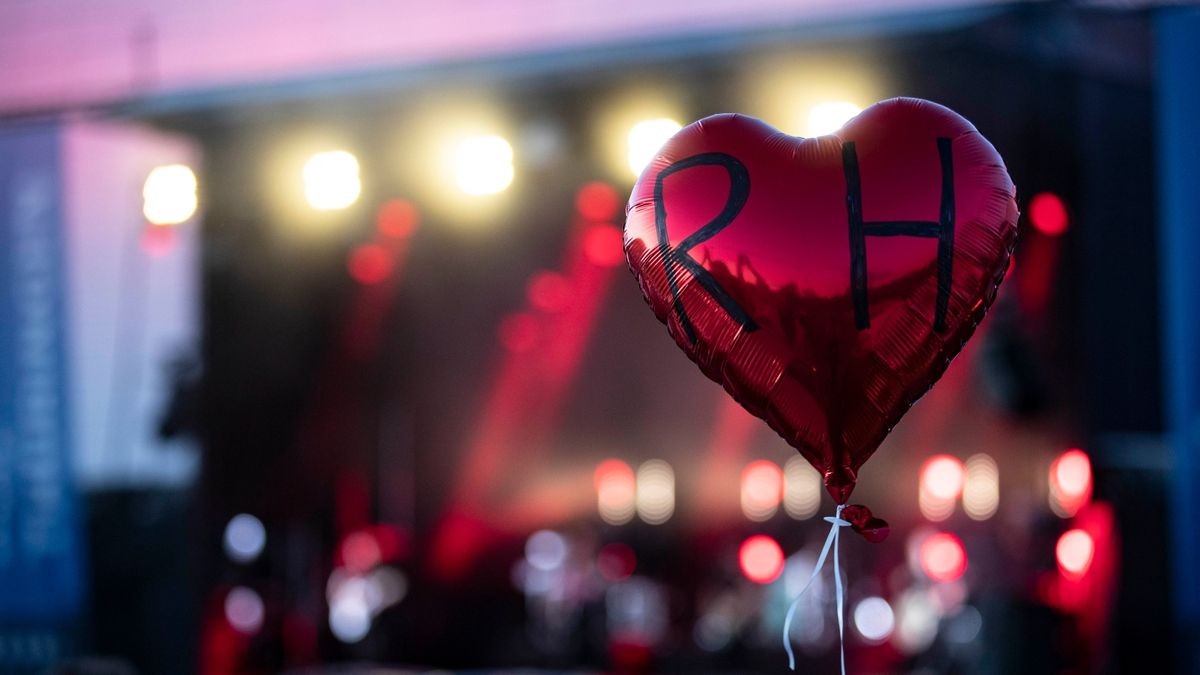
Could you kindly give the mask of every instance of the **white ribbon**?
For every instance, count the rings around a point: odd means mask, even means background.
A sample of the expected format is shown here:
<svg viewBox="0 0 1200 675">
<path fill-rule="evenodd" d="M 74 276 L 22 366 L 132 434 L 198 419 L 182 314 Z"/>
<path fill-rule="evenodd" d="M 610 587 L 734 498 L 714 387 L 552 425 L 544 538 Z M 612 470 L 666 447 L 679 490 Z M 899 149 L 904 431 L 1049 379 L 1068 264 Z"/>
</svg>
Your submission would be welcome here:
<svg viewBox="0 0 1200 675">
<path fill-rule="evenodd" d="M 840 575 L 839 558 L 840 529 L 852 524 L 840 517 L 845 505 L 838 505 L 834 516 L 823 519 L 831 524 L 831 528 L 808 582 L 792 602 L 787 611 L 783 631 L 783 641 L 789 660 L 789 668 L 795 671 L 795 658 L 790 638 L 790 629 L 793 616 L 801 599 L 818 576 L 832 547 L 834 555 L 833 559 L 835 582 L 841 665 L 841 674 L 845 675 L 844 630 L 844 594 L 842 580 Z"/>
</svg>

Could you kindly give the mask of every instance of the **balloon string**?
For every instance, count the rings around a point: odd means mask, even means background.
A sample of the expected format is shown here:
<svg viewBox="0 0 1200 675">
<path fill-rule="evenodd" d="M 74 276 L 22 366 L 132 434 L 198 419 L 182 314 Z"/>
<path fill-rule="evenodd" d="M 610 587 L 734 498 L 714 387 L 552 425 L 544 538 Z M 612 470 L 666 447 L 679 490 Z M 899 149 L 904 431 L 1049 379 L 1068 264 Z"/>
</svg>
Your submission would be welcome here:
<svg viewBox="0 0 1200 675">
<path fill-rule="evenodd" d="M 844 630 L 843 612 L 844 600 L 843 584 L 840 573 L 839 558 L 840 529 L 852 524 L 840 517 L 845 505 L 838 505 L 834 516 L 823 519 L 831 524 L 831 528 L 809 579 L 806 584 L 790 605 L 785 616 L 783 631 L 783 642 L 788 656 L 790 669 L 795 671 L 795 658 L 790 638 L 790 629 L 793 617 L 802 598 L 818 577 L 832 547 L 833 554 L 839 635 L 839 642 L 841 653 L 841 674 L 845 675 Z"/>
</svg>

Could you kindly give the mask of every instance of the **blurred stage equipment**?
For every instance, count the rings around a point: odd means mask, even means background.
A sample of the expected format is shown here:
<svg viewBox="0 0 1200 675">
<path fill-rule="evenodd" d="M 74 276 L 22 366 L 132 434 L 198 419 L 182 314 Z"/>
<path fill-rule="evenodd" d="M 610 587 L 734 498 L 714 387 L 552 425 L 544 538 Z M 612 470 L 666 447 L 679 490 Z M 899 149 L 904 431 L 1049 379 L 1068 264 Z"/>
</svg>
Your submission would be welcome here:
<svg viewBox="0 0 1200 675">
<path fill-rule="evenodd" d="M 199 156 L 192 142 L 137 125 L 70 115 L 0 128 L 0 299 L 0 464 L 12 485 L 0 488 L 0 531 L 0 672 L 42 672 L 57 659 L 76 652 L 82 623 L 97 625 L 90 648 L 124 652 L 148 667 L 157 660 L 149 648 L 124 649 L 129 637 L 114 630 L 124 619 L 146 621 L 144 641 L 187 649 L 174 639 L 188 630 L 182 617 L 157 615 L 150 596 L 187 577 L 166 548 L 172 537 L 150 538 L 146 530 L 176 513 L 156 501 L 155 492 L 189 482 L 197 466 L 194 438 L 161 438 L 159 414 L 170 407 L 171 364 L 198 350 L 195 213 Z M 86 553 L 85 527 L 106 528 L 107 522 L 84 517 L 88 512 L 140 516 L 138 529 L 92 534 L 106 545 Z M 119 597 L 121 617 L 84 617 L 86 611 Z M 138 570 L 145 592 L 125 585 L 117 570 Z M 111 495 L 119 495 L 126 512 L 102 510 Z M 93 509 L 80 509 L 80 491 L 88 491 Z"/>
</svg>

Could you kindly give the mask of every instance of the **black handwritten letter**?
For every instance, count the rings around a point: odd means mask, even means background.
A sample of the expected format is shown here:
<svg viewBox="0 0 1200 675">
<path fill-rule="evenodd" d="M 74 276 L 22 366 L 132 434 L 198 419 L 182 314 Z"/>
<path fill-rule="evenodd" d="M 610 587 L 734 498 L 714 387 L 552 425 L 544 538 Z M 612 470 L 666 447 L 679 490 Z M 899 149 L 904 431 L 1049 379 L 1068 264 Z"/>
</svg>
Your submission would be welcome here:
<svg viewBox="0 0 1200 675">
<path fill-rule="evenodd" d="M 690 251 L 696 246 L 710 239 L 730 224 L 744 206 L 749 196 L 750 181 L 747 169 L 739 160 L 725 153 L 704 153 L 680 160 L 663 169 L 656 178 L 654 194 L 656 229 L 667 281 L 672 294 L 675 313 L 690 342 L 694 344 L 697 338 L 694 325 L 687 315 L 682 302 L 677 277 L 676 265 L 682 266 L 696 279 L 732 318 L 749 332 L 759 328 L 748 315 L 700 263 L 690 256 Z M 728 172 L 730 183 L 729 196 L 721 212 L 708 223 L 675 246 L 670 245 L 667 229 L 667 213 L 664 200 L 664 179 L 673 174 L 696 166 L 720 166 Z"/>
<path fill-rule="evenodd" d="M 937 292 L 933 326 L 935 331 L 942 332 L 946 330 L 946 315 L 951 288 L 955 221 L 955 200 L 951 138 L 937 138 L 937 145 L 942 173 L 941 202 L 938 221 L 862 221 L 862 188 L 854 142 L 847 142 L 842 145 L 843 165 L 847 188 L 847 206 L 849 225 L 851 268 L 851 285 L 856 328 L 861 331 L 870 327 L 867 278 L 866 236 L 893 236 L 936 237 L 938 241 L 937 264 Z"/>
</svg>

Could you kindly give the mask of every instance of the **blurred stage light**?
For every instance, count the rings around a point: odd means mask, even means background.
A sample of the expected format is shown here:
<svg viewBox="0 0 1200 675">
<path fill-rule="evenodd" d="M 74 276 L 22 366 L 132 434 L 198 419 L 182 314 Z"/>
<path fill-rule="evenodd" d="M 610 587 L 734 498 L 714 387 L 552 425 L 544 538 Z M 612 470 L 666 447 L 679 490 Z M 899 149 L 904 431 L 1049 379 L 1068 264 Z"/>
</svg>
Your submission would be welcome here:
<svg viewBox="0 0 1200 675">
<path fill-rule="evenodd" d="M 329 608 L 329 618 L 331 630 L 342 642 L 356 642 L 366 634 L 374 617 L 387 608 L 398 603 L 406 596 L 408 589 L 408 579 L 400 569 L 386 565 L 378 565 L 365 574 L 353 572 L 349 567 L 333 569 L 327 584 L 326 597 Z"/>
<path fill-rule="evenodd" d="M 413 204 L 403 199 L 390 199 L 380 206 L 377 215 L 377 230 L 381 235 L 395 239 L 407 239 L 415 232 L 420 219 L 420 213 Z"/>
<path fill-rule="evenodd" d="M 364 573 L 382 562 L 383 555 L 379 542 L 370 531 L 360 530 L 351 533 L 345 537 L 340 547 L 341 559 L 350 573 Z"/>
<path fill-rule="evenodd" d="M 1094 541 L 1090 534 L 1081 529 L 1072 529 L 1062 534 L 1056 545 L 1056 558 L 1059 570 L 1068 579 L 1077 580 L 1085 576 L 1092 563 L 1095 551 Z"/>
<path fill-rule="evenodd" d="M 931 645 L 937 636 L 940 613 L 930 594 L 919 588 L 911 588 L 902 594 L 897 606 L 897 616 L 894 643 L 904 653 L 910 655 L 921 653 Z"/>
<path fill-rule="evenodd" d="M 923 489 L 919 491 L 918 500 L 918 507 L 923 517 L 932 522 L 940 522 L 949 518 L 953 513 L 956 505 L 956 501 L 952 499 L 946 500 L 935 498 Z"/>
<path fill-rule="evenodd" d="M 983 621 L 981 613 L 974 607 L 967 605 L 962 607 L 958 613 L 948 619 L 945 634 L 947 641 L 963 645 L 974 643 L 981 630 Z"/>
<path fill-rule="evenodd" d="M 783 473 L 777 465 L 767 460 L 758 460 L 746 466 L 741 475 L 741 507 L 744 514 L 749 520 L 760 522 L 770 519 L 777 512 L 781 499 L 783 487 Z"/>
<path fill-rule="evenodd" d="M 328 617 L 330 630 L 337 639 L 344 643 L 355 643 L 360 641 L 369 633 L 371 626 L 371 616 L 370 609 L 362 592 L 352 593 L 347 592 L 330 604 Z M 359 584 L 362 580 L 356 580 Z"/>
<path fill-rule="evenodd" d="M 628 464 L 618 459 L 607 459 L 598 465 L 594 474 L 594 481 L 597 494 L 599 516 L 604 522 L 613 525 L 621 525 L 629 522 L 635 514 L 635 500 L 636 486 L 634 472 Z"/>
<path fill-rule="evenodd" d="M 1063 200 L 1056 194 L 1049 192 L 1043 192 L 1034 195 L 1030 200 L 1028 207 L 1030 221 L 1034 228 L 1043 234 L 1054 237 L 1062 235 L 1067 231 L 1069 224 L 1069 213 Z"/>
<path fill-rule="evenodd" d="M 778 578 L 784 569 L 784 559 L 782 549 L 774 539 L 766 535 L 755 535 L 744 540 L 739 549 L 738 558 L 740 569 L 747 579 L 757 584 L 768 584 Z"/>
<path fill-rule="evenodd" d="M 827 101 L 813 105 L 810 109 L 807 117 L 806 136 L 811 137 L 817 137 L 833 133 L 841 129 L 844 124 L 861 112 L 862 108 L 852 103 L 843 101 Z"/>
<path fill-rule="evenodd" d="M 610 185 L 601 181 L 592 181 L 581 187 L 576 196 L 575 204 L 577 210 L 582 217 L 591 221 L 611 221 L 616 215 L 621 206 L 619 193 Z"/>
<path fill-rule="evenodd" d="M 965 478 L 962 496 L 964 510 L 971 519 L 981 521 L 991 518 L 998 509 L 1000 493 L 999 488 L 999 471 L 996 463 L 988 454 L 977 454 L 967 459 L 965 466 Z"/>
<path fill-rule="evenodd" d="M 734 83 L 735 88 L 731 93 L 739 103 L 739 109 L 760 118 L 788 134 L 809 137 L 831 133 L 856 114 L 861 105 L 896 95 L 895 81 L 887 79 L 869 55 L 838 52 L 799 54 L 789 50 L 781 50 L 744 61 Z"/>
<path fill-rule="evenodd" d="M 143 186 L 143 213 L 148 222 L 154 225 L 163 226 L 183 223 L 193 216 L 197 209 L 198 204 L 196 175 L 190 167 L 180 164 L 158 166 L 149 172 Z"/>
<path fill-rule="evenodd" d="M 392 254 L 384 247 L 375 243 L 365 243 L 354 248 L 347 257 L 347 269 L 350 276 L 359 283 L 365 285 L 372 285 L 377 284 L 387 279 L 393 270 L 394 262 Z"/>
<path fill-rule="evenodd" d="M 584 254 L 588 261 L 599 267 L 615 267 L 625 260 L 622 235 L 618 228 L 609 224 L 598 224 L 590 226 L 584 234 L 583 245 Z"/>
<path fill-rule="evenodd" d="M 949 582 L 959 579 L 964 573 L 967 567 L 967 557 L 961 541 L 953 534 L 942 532 L 927 537 L 921 542 L 919 550 L 921 568 L 930 579 L 941 582 Z"/>
<path fill-rule="evenodd" d="M 952 500 L 957 498 L 963 489 L 964 479 L 964 468 L 962 462 L 956 458 L 948 455 L 937 455 L 926 461 L 921 471 L 921 487 L 935 498 L 943 500 Z"/>
<path fill-rule="evenodd" d="M 363 595 L 371 615 L 374 616 L 385 609 L 398 603 L 406 596 L 408 588 L 408 581 L 406 575 L 399 569 L 389 566 L 380 566 L 368 574 L 364 580 Z"/>
<path fill-rule="evenodd" d="M 620 636 L 617 640 L 639 646 L 633 649 L 648 649 L 662 640 L 670 625 L 668 590 L 663 584 L 647 578 L 635 576 L 624 582 L 610 586 L 605 593 L 605 612 L 608 635 Z M 618 664 L 616 670 L 623 671 L 628 669 Z"/>
<path fill-rule="evenodd" d="M 156 258 L 169 254 L 173 249 L 178 235 L 175 228 L 148 224 L 143 228 L 140 243 L 141 250 L 148 256 Z"/>
<path fill-rule="evenodd" d="M 822 482 L 820 473 L 801 456 L 796 455 L 787 461 L 784 468 L 784 511 L 793 519 L 803 520 L 812 518 L 820 508 Z"/>
<path fill-rule="evenodd" d="M 646 167 L 655 157 L 662 146 L 676 133 L 682 128 L 681 124 L 669 118 L 656 118 L 637 122 L 630 128 L 627 138 L 627 156 L 628 166 L 635 176 L 639 176 Z"/>
<path fill-rule="evenodd" d="M 567 279 L 560 273 L 553 271 L 540 271 L 531 276 L 526 288 L 526 294 L 530 305 L 539 310 L 548 313 L 556 313 L 563 310 L 571 303 L 571 288 Z"/>
<path fill-rule="evenodd" d="M 341 150 L 318 152 L 309 158 L 303 167 L 303 177 L 305 196 L 310 206 L 317 210 L 338 210 L 347 208 L 356 202 L 361 192 L 360 170 L 357 158 L 351 153 Z"/>
<path fill-rule="evenodd" d="M 251 514 L 243 513 L 235 516 L 229 521 L 224 531 L 223 542 L 224 551 L 231 560 L 240 563 L 247 563 L 256 559 L 264 549 L 266 540 L 265 528 L 260 520 Z"/>
<path fill-rule="evenodd" d="M 526 311 L 508 315 L 501 320 L 497 330 L 498 338 L 504 348 L 513 353 L 524 353 L 529 351 L 537 345 L 539 337 L 539 325 L 536 317 Z"/>
<path fill-rule="evenodd" d="M 952 456 L 941 454 L 929 458 L 922 466 L 920 473 L 918 506 L 923 516 L 930 521 L 938 522 L 949 518 L 955 508 L 957 500 L 963 489 L 964 483 L 964 468 L 961 461 Z"/>
<path fill-rule="evenodd" d="M 597 557 L 597 569 L 602 578 L 611 583 L 616 583 L 627 579 L 635 572 L 637 564 L 636 555 L 632 548 L 622 542 L 612 542 L 605 545 L 600 551 Z"/>
<path fill-rule="evenodd" d="M 782 574 L 784 596 L 795 597 L 808 584 L 811 574 L 817 560 L 815 552 L 802 549 L 786 559 L 784 570 Z M 810 602 L 819 602 L 824 590 L 824 580 L 819 575 L 813 582 L 810 598 Z"/>
<path fill-rule="evenodd" d="M 853 612 L 854 625 L 861 636 L 868 642 L 879 643 L 889 639 L 895 627 L 895 618 L 892 608 L 886 600 L 880 597 L 872 596 L 864 599 L 858 603 Z"/>
<path fill-rule="evenodd" d="M 1092 494 L 1092 471 L 1090 461 L 1086 453 L 1079 449 L 1069 449 L 1052 462 L 1049 472 L 1049 495 L 1050 507 L 1056 515 L 1066 518 L 1074 516 L 1090 499 Z"/>
<path fill-rule="evenodd" d="M 566 134 L 561 123 L 557 119 L 541 118 L 532 121 L 522 126 L 517 137 L 517 143 L 523 162 L 537 168 L 550 168 L 562 159 L 566 142 Z"/>
<path fill-rule="evenodd" d="M 636 479 L 636 509 L 639 516 L 644 522 L 654 525 L 665 523 L 673 514 L 675 506 L 675 479 L 673 470 L 667 462 L 658 459 L 646 461 L 638 467 Z"/>
<path fill-rule="evenodd" d="M 734 617 L 731 612 L 712 610 L 703 614 L 696 623 L 693 632 L 693 638 L 697 646 L 708 652 L 717 652 L 729 645 L 737 628 Z"/>
<path fill-rule="evenodd" d="M 544 571 L 554 570 L 562 566 L 566 560 L 568 549 L 566 539 L 559 533 L 549 530 L 541 530 L 532 534 L 526 542 L 525 553 L 527 562 L 536 569 Z"/>
<path fill-rule="evenodd" d="M 512 182 L 514 175 L 512 148 L 508 141 L 498 135 L 478 135 L 465 138 L 459 141 L 455 149 L 454 171 L 456 184 L 461 191 L 468 195 L 477 196 L 496 194 L 506 189 Z"/>
<path fill-rule="evenodd" d="M 239 632 L 248 635 L 254 635 L 261 629 L 265 614 L 265 609 L 262 599 L 258 593 L 252 589 L 241 585 L 230 590 L 224 600 L 224 610 L 225 616 L 230 625 Z"/>
</svg>

